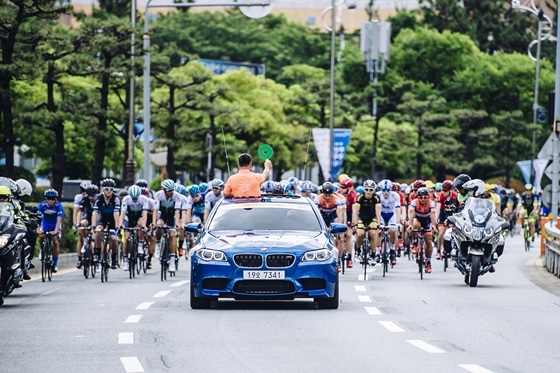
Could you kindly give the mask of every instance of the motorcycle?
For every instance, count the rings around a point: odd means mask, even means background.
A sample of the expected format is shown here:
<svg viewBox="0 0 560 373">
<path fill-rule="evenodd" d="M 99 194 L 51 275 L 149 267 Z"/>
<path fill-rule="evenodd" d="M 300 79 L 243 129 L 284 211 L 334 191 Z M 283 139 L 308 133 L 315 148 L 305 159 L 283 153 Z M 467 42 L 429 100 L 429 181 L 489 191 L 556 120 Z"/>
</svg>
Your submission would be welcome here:
<svg viewBox="0 0 560 373">
<path fill-rule="evenodd" d="M 23 240 L 27 233 L 25 228 L 14 224 L 13 211 L 10 204 L 2 202 L 0 205 L 0 306 L 4 303 L 5 297 L 12 293 L 15 288 L 21 287 L 20 283 L 23 277 L 23 272 L 21 268 L 21 256 Z"/>
<path fill-rule="evenodd" d="M 476 287 L 478 283 L 478 277 L 495 270 L 493 266 L 497 261 L 497 257 L 503 253 L 504 238 L 501 232 L 509 228 L 509 223 L 497 215 L 494 203 L 488 199 L 469 197 L 462 211 L 447 218 L 453 226 L 447 230 L 445 240 L 457 249 L 457 259 L 454 266 L 464 275 L 465 283 L 472 287 Z"/>
</svg>

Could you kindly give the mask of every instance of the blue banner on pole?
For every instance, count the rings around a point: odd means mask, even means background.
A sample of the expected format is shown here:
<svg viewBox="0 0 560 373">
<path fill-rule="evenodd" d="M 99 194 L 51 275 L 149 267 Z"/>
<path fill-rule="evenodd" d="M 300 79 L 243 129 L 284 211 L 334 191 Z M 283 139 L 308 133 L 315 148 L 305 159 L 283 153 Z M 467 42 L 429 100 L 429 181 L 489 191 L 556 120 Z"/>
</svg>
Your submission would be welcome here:
<svg viewBox="0 0 560 373">
<path fill-rule="evenodd" d="M 335 180 L 342 165 L 344 158 L 346 154 L 347 148 L 350 142 L 352 130 L 350 129 L 334 129 L 333 154 L 332 175 L 332 179 Z"/>
<path fill-rule="evenodd" d="M 517 164 L 524 179 L 525 183 L 529 183 L 530 181 L 532 162 L 531 160 L 527 160 L 525 161 L 518 161 Z"/>
<path fill-rule="evenodd" d="M 220 75 L 232 70 L 239 70 L 243 69 L 249 72 L 254 75 L 265 75 L 265 66 L 266 65 L 262 64 L 241 63 L 237 62 L 226 61 L 207 59 L 197 59 L 206 68 L 211 71 L 215 74 Z"/>
</svg>

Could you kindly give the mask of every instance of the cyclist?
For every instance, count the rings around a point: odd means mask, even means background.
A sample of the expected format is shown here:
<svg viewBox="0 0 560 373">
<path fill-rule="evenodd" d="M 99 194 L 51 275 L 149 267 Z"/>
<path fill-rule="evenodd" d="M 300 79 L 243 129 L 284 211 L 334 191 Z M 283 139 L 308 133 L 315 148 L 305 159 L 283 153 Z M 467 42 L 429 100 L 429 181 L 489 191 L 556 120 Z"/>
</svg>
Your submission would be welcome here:
<svg viewBox="0 0 560 373">
<path fill-rule="evenodd" d="M 345 198 L 336 194 L 335 195 L 334 186 L 331 182 L 325 182 L 322 186 L 322 193 L 317 196 L 316 203 L 320 211 L 321 215 L 327 226 L 330 226 L 334 222 L 345 223 L 346 215 L 346 207 L 345 209 L 346 202 Z M 339 255 L 338 271 L 341 272 L 342 269 L 340 260 L 342 255 L 342 250 L 340 250 Z"/>
<path fill-rule="evenodd" d="M 189 202 L 187 212 L 187 222 L 199 222 L 203 223 L 204 221 L 205 202 L 200 192 L 198 185 L 191 185 L 188 190 L 189 195 L 187 198 Z"/>
<path fill-rule="evenodd" d="M 154 193 L 149 189 L 149 186 L 147 180 L 143 179 L 138 179 L 136 183 L 136 185 L 140 187 L 142 190 L 142 195 L 143 195 L 149 198 L 153 199 L 153 197 Z M 146 192 L 144 190 L 145 188 L 147 191 L 147 195 Z"/>
<path fill-rule="evenodd" d="M 494 203 L 497 214 L 500 215 L 501 213 L 501 209 L 500 211 L 501 206 L 500 202 L 500 198 L 495 192 L 494 187 L 496 187 L 492 184 L 486 183 L 485 186 L 485 192 L 483 198 L 489 199 Z"/>
<path fill-rule="evenodd" d="M 56 273 L 59 270 L 57 266 L 60 249 L 59 239 L 62 228 L 62 221 L 64 214 L 64 209 L 61 203 L 57 201 L 58 193 L 55 189 L 47 189 L 44 194 L 46 199 L 38 204 L 38 211 L 42 219 L 41 226 L 39 229 L 39 244 L 41 248 L 45 237 L 44 232 L 50 232 L 52 236 L 53 246 L 53 267 L 52 271 Z"/>
<path fill-rule="evenodd" d="M 438 220 L 438 237 L 436 259 L 441 260 L 441 250 L 444 240 L 444 236 L 447 229 L 447 218 L 457 211 L 459 204 L 457 197 L 457 193 L 453 190 L 453 182 L 449 180 L 445 180 L 442 184 L 442 190 L 439 194 L 436 204 L 436 210 L 435 214 Z"/>
<path fill-rule="evenodd" d="M 398 236 L 397 224 L 402 222 L 400 199 L 400 195 L 393 191 L 392 192 L 393 184 L 390 180 L 384 179 L 378 185 L 381 190 L 377 194 L 380 202 L 376 207 L 376 214 L 379 224 L 389 227 L 389 240 L 390 258 L 392 266 L 396 264 L 396 257 L 395 246 Z M 376 246 L 376 257 L 379 257 L 379 252 Z"/>
<path fill-rule="evenodd" d="M 377 228 L 377 221 L 376 216 L 377 207 L 380 203 L 379 197 L 375 192 L 377 186 L 374 180 L 367 180 L 363 182 L 364 194 L 359 195 L 353 207 L 352 225 L 356 227 L 356 247 L 361 249 L 365 235 L 365 231 L 364 227 Z M 370 240 L 370 250 L 373 255 L 374 253 L 373 249 L 377 246 L 378 235 L 373 229 L 368 232 Z M 361 257 L 367 257 L 365 254 Z"/>
<path fill-rule="evenodd" d="M 176 183 L 175 186 L 175 194 L 179 197 L 181 201 L 180 220 L 177 224 L 178 226 L 177 230 L 178 236 L 178 255 L 182 256 L 187 244 L 185 239 L 185 235 L 184 226 L 188 221 L 187 214 L 188 216 L 188 210 L 190 207 L 191 203 L 187 194 L 187 189 L 184 185 Z"/>
<path fill-rule="evenodd" d="M 146 187 L 141 187 L 142 194 L 146 199 L 147 206 L 148 206 L 147 210 L 147 214 L 146 227 L 153 227 L 153 212 L 155 209 L 155 202 L 153 198 L 149 197 L 151 191 Z M 147 229 L 149 230 L 144 234 L 147 236 L 149 246 L 148 247 L 148 256 L 146 265 L 147 269 L 151 269 L 151 261 L 153 256 L 155 252 L 156 240 L 151 229 Z"/>
<path fill-rule="evenodd" d="M 80 193 L 76 194 L 74 198 L 73 209 L 73 228 L 77 228 L 79 225 L 78 213 L 80 209 L 80 202 L 87 197 L 87 190 L 88 186 L 92 183 L 88 180 L 84 180 L 80 182 Z M 78 244 L 78 251 L 80 250 L 81 246 L 82 245 Z"/>
<path fill-rule="evenodd" d="M 111 260 L 112 258 L 111 268 L 116 270 L 117 266 L 118 244 L 116 230 L 117 231 L 121 204 L 119 199 L 114 193 L 114 189 L 116 185 L 114 179 L 107 178 L 100 182 L 102 191 L 95 199 L 93 206 L 92 223 L 96 225 L 95 242 L 95 249 L 94 260 L 101 255 L 103 260 L 108 260 L 108 248 L 102 246 L 102 232 L 105 227 L 109 230 L 110 240 L 109 244 L 111 252 Z"/>
<path fill-rule="evenodd" d="M 353 241 L 353 227 L 352 229 L 353 206 L 356 201 L 358 194 L 353 188 L 353 181 L 349 178 L 344 178 L 340 183 L 340 192 L 342 196 L 346 199 L 346 217 L 345 221 L 348 226 L 347 230 L 345 234 L 345 241 L 346 249 L 348 254 L 347 267 L 352 269 L 353 265 L 352 256 L 354 244 Z"/>
<path fill-rule="evenodd" d="M 120 212 L 119 227 L 131 228 L 136 227 L 141 228 L 145 228 L 147 219 L 147 212 L 149 207 L 147 199 L 140 193 L 142 192 L 140 187 L 136 185 L 131 185 L 128 190 L 128 195 L 123 198 Z M 123 250 L 123 255 L 124 261 L 123 270 L 128 272 L 130 265 L 128 255 L 128 246 L 131 233 L 130 231 L 125 231 L 124 235 Z M 138 244 L 137 252 L 140 256 L 144 254 L 144 234 L 142 230 L 137 230 Z"/>
<path fill-rule="evenodd" d="M 533 188 L 532 184 L 525 184 L 525 192 L 522 193 L 519 202 L 518 210 L 521 221 L 523 228 L 527 224 L 529 225 L 531 237 L 531 240 L 534 241 L 535 227 L 535 222 L 538 218 L 538 213 L 540 209 L 538 196 L 533 193 Z"/>
<path fill-rule="evenodd" d="M 317 194 L 313 191 L 317 188 L 316 187 L 311 181 L 304 181 L 301 185 L 300 196 L 303 197 L 307 197 L 311 199 L 311 200 L 315 202 L 317 197 Z"/>
<path fill-rule="evenodd" d="M 206 194 L 210 192 L 210 188 L 208 183 L 204 182 L 201 182 L 198 186 L 203 199 L 205 198 Z"/>
<path fill-rule="evenodd" d="M 223 194 L 224 182 L 220 179 L 216 179 L 211 182 L 211 192 L 207 193 L 204 198 L 205 208 L 204 214 L 203 221 L 206 221 L 211 211 L 214 206 L 219 200 L 223 198 Z"/>
<path fill-rule="evenodd" d="M 161 184 L 162 189 L 156 193 L 154 197 L 155 203 L 155 208 L 153 214 L 153 219 L 156 223 L 156 239 L 159 243 L 163 233 L 161 227 L 165 224 L 170 228 L 168 232 L 169 242 L 169 250 L 170 254 L 169 269 L 170 272 L 176 272 L 176 261 L 175 263 L 177 249 L 176 234 L 176 227 L 180 220 L 180 212 L 182 208 L 182 203 L 178 193 L 175 193 L 175 182 L 170 179 L 166 179 Z"/>
<path fill-rule="evenodd" d="M 98 187 L 94 184 L 90 184 L 86 189 L 87 198 L 82 199 L 79 204 L 79 210 L 76 219 L 79 223 L 79 227 L 80 226 L 84 228 L 92 225 L 93 223 L 92 219 L 93 209 L 93 205 L 99 191 Z M 78 248 L 77 252 L 78 256 L 78 261 L 76 266 L 79 270 L 82 266 L 82 260 L 81 249 L 83 246 L 84 238 L 90 233 L 84 229 L 80 229 L 82 230 L 78 230 Z"/>
<path fill-rule="evenodd" d="M 425 273 L 432 273 L 431 261 L 432 249 L 432 229 L 435 229 L 436 225 L 435 210 L 435 205 L 434 201 L 430 200 L 430 192 L 428 188 L 422 187 L 417 190 L 415 199 L 411 203 L 409 207 L 409 218 L 412 222 L 412 228 L 415 229 L 423 228 L 425 232 L 424 233 L 425 253 L 426 257 L 425 262 Z M 419 249 L 416 245 L 412 250 L 412 254 L 417 254 Z"/>
</svg>

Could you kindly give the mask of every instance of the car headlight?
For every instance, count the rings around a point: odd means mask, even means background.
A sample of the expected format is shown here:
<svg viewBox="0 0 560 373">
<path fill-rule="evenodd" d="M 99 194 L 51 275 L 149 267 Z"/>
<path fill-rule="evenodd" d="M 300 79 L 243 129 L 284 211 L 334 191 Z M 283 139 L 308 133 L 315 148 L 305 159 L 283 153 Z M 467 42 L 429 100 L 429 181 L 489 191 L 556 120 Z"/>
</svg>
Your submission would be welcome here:
<svg viewBox="0 0 560 373">
<path fill-rule="evenodd" d="M 227 262 L 227 257 L 224 253 L 224 252 L 217 250 L 205 249 L 201 249 L 196 251 L 196 254 L 198 258 L 204 261 L 222 261 Z"/>
<path fill-rule="evenodd" d="M 301 260 L 304 262 L 317 261 L 325 261 L 331 258 L 333 254 L 331 250 L 325 249 L 322 249 L 318 250 L 308 251 L 304 253 Z"/>
<path fill-rule="evenodd" d="M 10 234 L 5 234 L 0 236 L 0 248 L 3 248 L 8 243 L 10 236 Z"/>
</svg>

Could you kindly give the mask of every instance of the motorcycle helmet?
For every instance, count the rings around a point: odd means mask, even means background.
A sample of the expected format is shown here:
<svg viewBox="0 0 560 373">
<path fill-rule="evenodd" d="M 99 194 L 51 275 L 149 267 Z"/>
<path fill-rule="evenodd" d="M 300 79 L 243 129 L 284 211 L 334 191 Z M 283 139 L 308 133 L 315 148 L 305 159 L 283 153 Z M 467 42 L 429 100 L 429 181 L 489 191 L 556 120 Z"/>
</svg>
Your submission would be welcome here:
<svg viewBox="0 0 560 373">
<path fill-rule="evenodd" d="M 136 199 L 141 195 L 141 189 L 140 187 L 136 185 L 131 185 L 128 190 L 128 194 L 131 198 Z"/>
<path fill-rule="evenodd" d="M 3 185 L 1 185 L 0 188 L 0 199 L 9 199 L 12 195 L 11 191 L 7 186 Z"/>
<path fill-rule="evenodd" d="M 322 193 L 325 194 L 332 194 L 335 192 L 333 183 L 328 182 L 324 182 L 322 186 Z"/>
<path fill-rule="evenodd" d="M 174 190 L 175 188 L 175 183 L 174 181 L 170 179 L 166 179 L 161 183 L 161 187 L 165 190 Z"/>
<path fill-rule="evenodd" d="M 5 177 L 0 177 L 0 184 L 9 188 L 11 192 L 11 196 L 12 194 L 14 196 L 18 194 L 19 187 L 18 186 L 12 179 Z"/>
<path fill-rule="evenodd" d="M 484 182 L 482 180 L 478 179 L 474 179 L 464 183 L 462 186 L 463 189 L 467 191 L 472 191 L 474 197 L 483 197 L 486 190 L 486 186 Z"/>
<path fill-rule="evenodd" d="M 468 175 L 464 174 L 460 174 L 454 179 L 453 184 L 453 189 L 462 189 L 464 183 L 465 183 L 471 180 L 471 179 Z"/>
<path fill-rule="evenodd" d="M 20 196 L 31 196 L 32 192 L 32 187 L 30 183 L 27 180 L 23 179 L 19 179 L 14 182 L 18 185 L 18 187 Z"/>
<path fill-rule="evenodd" d="M 378 185 L 380 188 L 382 192 L 390 192 L 392 189 L 393 184 L 390 180 L 384 179 L 386 180 L 382 180 Z"/>
</svg>

